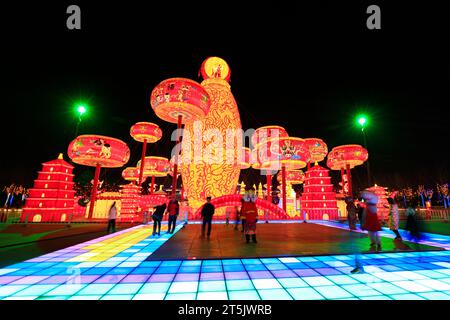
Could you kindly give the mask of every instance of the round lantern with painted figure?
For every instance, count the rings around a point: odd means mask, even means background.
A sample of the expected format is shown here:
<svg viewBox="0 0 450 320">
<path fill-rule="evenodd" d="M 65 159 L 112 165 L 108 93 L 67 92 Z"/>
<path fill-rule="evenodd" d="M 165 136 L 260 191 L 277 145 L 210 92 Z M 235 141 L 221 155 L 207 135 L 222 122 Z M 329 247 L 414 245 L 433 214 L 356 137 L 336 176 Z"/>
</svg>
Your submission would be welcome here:
<svg viewBox="0 0 450 320">
<path fill-rule="evenodd" d="M 139 168 L 135 167 L 126 167 L 122 172 L 122 176 L 125 180 L 130 181 L 138 181 L 139 179 Z"/>
<path fill-rule="evenodd" d="M 97 189 L 101 167 L 110 168 L 116 168 L 121 167 L 129 161 L 130 151 L 126 143 L 118 139 L 110 137 L 98 135 L 81 135 L 74 139 L 68 146 L 68 156 L 75 163 L 83 165 L 96 167 L 92 191 L 88 218 L 91 219 L 93 212 L 97 193 Z"/>
<path fill-rule="evenodd" d="M 316 138 L 305 138 L 304 140 L 309 149 L 311 157 L 310 162 L 308 162 L 308 171 L 310 168 L 310 163 L 320 162 L 324 160 L 328 153 L 328 148 L 326 144 L 322 139 Z"/>
</svg>

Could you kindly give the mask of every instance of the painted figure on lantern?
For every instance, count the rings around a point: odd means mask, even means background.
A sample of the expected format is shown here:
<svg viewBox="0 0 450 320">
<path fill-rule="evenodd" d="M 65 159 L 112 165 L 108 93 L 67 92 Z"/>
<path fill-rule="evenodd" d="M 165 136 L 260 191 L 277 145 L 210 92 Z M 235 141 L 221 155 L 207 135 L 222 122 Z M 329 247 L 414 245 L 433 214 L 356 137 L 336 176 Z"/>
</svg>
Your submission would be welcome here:
<svg viewBox="0 0 450 320">
<path fill-rule="evenodd" d="M 223 59 L 216 57 L 209 57 L 202 63 L 201 72 L 204 80 L 201 84 L 209 95 L 211 102 L 210 109 L 206 116 L 185 125 L 180 164 L 184 190 L 189 201 L 189 205 L 195 210 L 201 206 L 205 201 L 206 196 L 216 197 L 236 193 L 241 164 L 239 160 L 242 148 L 241 138 L 234 138 L 234 142 L 231 146 L 227 144 L 228 132 L 235 132 L 241 129 L 239 111 L 228 82 L 230 75 L 230 70 L 227 64 Z M 215 132 L 209 136 L 208 132 Z M 186 138 L 186 134 L 192 138 Z"/>
</svg>

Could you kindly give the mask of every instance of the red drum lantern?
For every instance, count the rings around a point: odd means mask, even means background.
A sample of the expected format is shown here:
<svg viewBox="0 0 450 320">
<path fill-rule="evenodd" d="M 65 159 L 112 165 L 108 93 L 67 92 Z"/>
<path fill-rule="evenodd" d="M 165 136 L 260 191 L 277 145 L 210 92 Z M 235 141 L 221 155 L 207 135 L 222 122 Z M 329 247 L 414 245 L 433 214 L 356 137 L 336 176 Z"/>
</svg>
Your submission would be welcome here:
<svg viewBox="0 0 450 320">
<path fill-rule="evenodd" d="M 145 163 L 145 157 L 146 153 L 147 143 L 154 143 L 161 139 L 162 135 L 162 132 L 158 125 L 148 122 L 138 122 L 132 126 L 130 130 L 130 134 L 133 138 L 135 140 L 143 143 L 143 146 L 141 160 L 140 174 L 138 182 L 139 186 L 142 182 L 143 167 Z"/>
<path fill-rule="evenodd" d="M 351 197 L 353 195 L 352 190 L 352 181 L 351 174 L 350 170 L 356 166 L 361 165 L 368 159 L 368 151 L 360 145 L 344 145 L 333 148 L 328 155 L 327 161 L 327 165 L 330 169 L 335 170 L 341 170 L 342 184 L 343 190 L 345 194 L 344 181 L 344 175 L 348 176 L 347 177 L 348 185 L 348 193 Z M 346 174 L 344 173 L 344 169 L 346 170 Z"/>
<path fill-rule="evenodd" d="M 130 181 L 138 181 L 140 172 L 139 173 L 139 168 L 135 167 L 126 167 L 122 172 L 122 176 L 125 180 Z"/>
<path fill-rule="evenodd" d="M 286 170 L 297 170 L 305 167 L 310 160 L 310 153 L 308 148 L 303 139 L 292 137 L 282 137 L 278 138 L 268 139 L 256 145 L 255 148 L 257 151 L 257 160 L 260 164 L 262 170 L 279 170 L 281 166 L 282 174 L 282 185 L 283 205 L 283 209 L 286 213 Z"/>
<path fill-rule="evenodd" d="M 96 199 L 97 192 L 97 188 L 101 167 L 110 168 L 114 168 L 121 167 L 128 162 L 130 155 L 130 151 L 126 143 L 118 139 L 99 135 L 81 135 L 76 138 L 69 144 L 68 151 L 68 155 L 72 160 L 75 163 L 83 165 L 96 167 L 93 186 L 91 196 L 91 200 L 88 218 L 91 220 Z"/>
<path fill-rule="evenodd" d="M 270 125 L 268 126 L 261 127 L 257 129 L 256 129 L 254 133 L 251 138 L 252 145 L 255 146 L 268 140 L 269 139 L 288 137 L 288 133 L 287 132 L 283 127 L 274 125 Z"/>
<path fill-rule="evenodd" d="M 163 177 L 167 176 L 167 175 L 170 170 L 170 164 L 168 159 L 164 157 L 148 156 L 144 158 L 145 164 L 143 167 L 143 174 L 142 172 L 143 177 L 152 177 L 151 184 L 151 193 L 153 193 L 154 185 L 156 177 Z M 141 167 L 141 160 L 137 162 L 137 167 Z"/>
<path fill-rule="evenodd" d="M 178 134 L 177 137 L 177 145 L 181 144 L 179 132 L 183 123 L 190 123 L 207 115 L 211 104 L 211 100 L 205 88 L 198 83 L 192 80 L 183 78 L 172 78 L 163 81 L 154 88 L 151 94 L 150 102 L 155 113 L 159 118 L 172 123 L 177 123 Z M 175 155 L 174 173 L 172 193 L 174 195 L 176 191 L 177 182 L 178 156 L 178 151 Z"/>
<path fill-rule="evenodd" d="M 314 162 L 320 162 L 324 160 L 328 153 L 328 148 L 324 141 L 318 138 L 305 138 L 304 140 L 309 149 L 311 157 L 310 161 L 308 163 L 308 171 L 310 168 L 310 163 Z"/>
</svg>

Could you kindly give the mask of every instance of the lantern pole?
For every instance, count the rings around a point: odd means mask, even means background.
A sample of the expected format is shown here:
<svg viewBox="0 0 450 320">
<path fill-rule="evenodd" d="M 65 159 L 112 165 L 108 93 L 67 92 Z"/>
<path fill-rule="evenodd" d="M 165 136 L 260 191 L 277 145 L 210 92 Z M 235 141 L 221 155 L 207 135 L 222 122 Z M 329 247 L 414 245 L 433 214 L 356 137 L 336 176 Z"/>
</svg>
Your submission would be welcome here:
<svg viewBox="0 0 450 320">
<path fill-rule="evenodd" d="M 352 197 L 353 197 L 352 186 L 352 178 L 351 173 L 350 164 L 347 164 L 346 167 L 346 171 L 348 184 L 349 196 Z"/>
<path fill-rule="evenodd" d="M 267 188 L 266 200 L 271 202 L 272 201 L 271 197 L 272 193 L 271 191 L 272 187 L 272 176 L 273 175 L 269 174 L 265 176 L 267 180 L 266 182 L 267 186 L 266 188 Z"/>
<path fill-rule="evenodd" d="M 151 194 L 153 194 L 154 190 L 155 176 L 152 176 L 151 183 L 150 195 Z"/>
<path fill-rule="evenodd" d="M 147 145 L 147 139 L 144 139 L 143 144 L 142 154 L 141 159 L 140 167 L 139 180 L 138 184 L 141 185 L 142 183 L 144 167 L 145 158 Z"/>
<path fill-rule="evenodd" d="M 177 179 L 178 159 L 178 150 L 176 150 L 175 156 L 175 160 L 173 172 L 173 178 L 172 195 L 176 195 Z M 182 115 L 178 115 L 177 134 L 177 147 L 180 141 L 180 131 L 182 124 Z"/>
<path fill-rule="evenodd" d="M 310 166 L 310 161 L 308 161 L 307 164 L 307 170 L 309 171 L 311 167 Z"/>
<path fill-rule="evenodd" d="M 97 164 L 96 167 L 95 171 L 93 187 L 92 186 L 90 205 L 89 210 L 88 219 L 92 219 L 93 212 L 95 204 L 97 193 L 97 188 L 100 174 L 100 170 L 101 168 L 100 164 Z"/>
<path fill-rule="evenodd" d="M 287 209 L 286 200 L 286 169 L 284 164 L 282 164 L 282 189 L 283 209 L 285 212 L 285 214 Z"/>
<path fill-rule="evenodd" d="M 343 166 L 341 169 L 341 175 L 342 191 L 343 195 L 345 195 L 345 183 L 344 178 L 345 174 Z"/>
</svg>

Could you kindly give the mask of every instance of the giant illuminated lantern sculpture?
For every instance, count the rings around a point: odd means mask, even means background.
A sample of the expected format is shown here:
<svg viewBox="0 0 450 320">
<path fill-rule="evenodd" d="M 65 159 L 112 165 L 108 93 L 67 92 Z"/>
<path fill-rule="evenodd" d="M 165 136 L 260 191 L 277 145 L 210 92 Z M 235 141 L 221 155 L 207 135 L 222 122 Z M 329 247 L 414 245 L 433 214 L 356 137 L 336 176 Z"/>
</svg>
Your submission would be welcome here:
<svg viewBox="0 0 450 320">
<path fill-rule="evenodd" d="M 90 204 L 88 218 L 91 220 L 97 195 L 97 189 L 101 167 L 110 168 L 114 168 L 121 167 L 128 162 L 130 155 L 130 151 L 126 143 L 118 139 L 99 135 L 81 135 L 76 138 L 69 144 L 68 151 L 68 155 L 72 160 L 75 163 L 88 166 L 95 166 L 95 172 Z"/>
<path fill-rule="evenodd" d="M 194 210 L 200 207 L 204 202 L 207 196 L 216 197 L 235 193 L 240 171 L 242 143 L 242 138 L 232 134 L 241 132 L 241 125 L 239 111 L 228 82 L 230 78 L 230 69 L 228 65 L 223 59 L 216 57 L 209 57 L 203 63 L 200 70 L 204 80 L 201 85 L 207 93 L 211 100 L 211 105 L 208 113 L 197 121 L 186 124 L 184 134 L 189 135 L 190 139 L 184 135 L 182 145 L 182 156 L 181 173 L 184 189 L 190 205 Z M 232 132 L 231 137 L 227 134 Z M 227 142 L 234 141 L 228 145 Z"/>
<path fill-rule="evenodd" d="M 344 194 L 346 193 L 351 196 L 353 195 L 352 188 L 352 183 L 351 174 L 350 170 L 356 166 L 363 164 L 368 158 L 368 153 L 366 149 L 359 145 L 342 145 L 332 149 L 327 158 L 327 165 L 330 169 L 335 170 L 341 170 L 342 185 L 344 189 Z M 348 183 L 348 190 L 345 190 L 344 185 L 345 185 L 344 180 L 345 180 L 344 175 L 347 179 Z M 344 174 L 344 170 L 346 171 Z"/>
<path fill-rule="evenodd" d="M 34 182 L 34 186 L 29 191 L 29 196 L 27 200 L 21 216 L 21 221 L 24 222 L 27 220 L 33 222 L 54 222 L 67 221 L 74 208 L 74 200 L 73 179 L 74 175 L 72 173 L 74 167 L 65 161 L 60 153 L 58 159 L 43 163 L 42 170 L 38 173 L 38 177 Z"/>
<path fill-rule="evenodd" d="M 147 143 L 154 143 L 161 139 L 162 135 L 162 132 L 158 125 L 148 122 L 138 122 L 131 127 L 130 134 L 136 141 L 144 143 L 143 144 L 141 159 L 141 163 L 139 168 L 140 172 L 138 183 L 140 185 L 142 184 L 143 174 L 143 168 L 145 164 L 145 160 L 147 145 Z"/>
<path fill-rule="evenodd" d="M 172 78 L 163 81 L 154 88 L 151 94 L 151 105 L 156 115 L 163 120 L 173 123 L 177 123 L 177 147 L 179 147 L 180 141 L 180 130 L 183 123 L 188 124 L 193 122 L 206 116 L 210 108 L 211 100 L 208 93 L 203 86 L 192 80 L 183 78 Z M 172 192 L 173 196 L 176 193 L 179 156 L 180 150 L 176 150 L 175 155 L 174 172 Z"/>
</svg>

